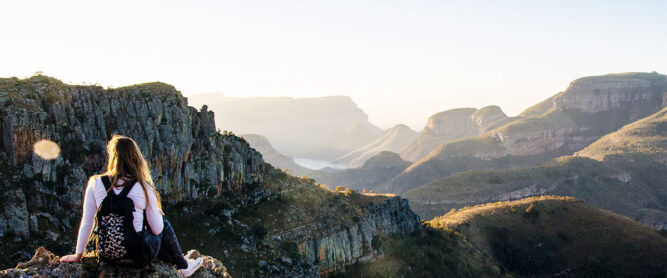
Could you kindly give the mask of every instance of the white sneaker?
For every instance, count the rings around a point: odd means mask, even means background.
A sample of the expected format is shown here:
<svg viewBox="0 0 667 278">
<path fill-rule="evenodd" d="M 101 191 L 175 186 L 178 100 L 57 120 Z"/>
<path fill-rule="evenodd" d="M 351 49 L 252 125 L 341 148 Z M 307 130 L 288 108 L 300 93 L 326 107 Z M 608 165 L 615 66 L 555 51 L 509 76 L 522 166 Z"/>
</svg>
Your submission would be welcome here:
<svg viewBox="0 0 667 278">
<path fill-rule="evenodd" d="M 184 277 L 189 277 L 195 273 L 202 265 L 203 264 L 203 260 L 201 257 L 193 260 L 187 260 L 189 266 L 185 269 L 181 269 L 179 270 Z"/>
<path fill-rule="evenodd" d="M 194 253 L 195 251 L 196 250 L 192 249 L 188 251 L 184 257 L 186 260 L 191 259 L 191 257 Z"/>
</svg>

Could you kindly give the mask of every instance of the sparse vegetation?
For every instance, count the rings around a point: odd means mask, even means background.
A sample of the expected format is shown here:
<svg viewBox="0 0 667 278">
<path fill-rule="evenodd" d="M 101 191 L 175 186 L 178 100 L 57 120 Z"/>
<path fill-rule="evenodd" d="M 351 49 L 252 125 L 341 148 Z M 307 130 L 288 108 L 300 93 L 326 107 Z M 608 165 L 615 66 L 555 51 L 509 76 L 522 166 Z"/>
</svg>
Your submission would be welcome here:
<svg viewBox="0 0 667 278">
<path fill-rule="evenodd" d="M 463 208 L 427 222 L 433 227 L 452 230 L 460 234 L 481 250 L 495 259 L 502 270 L 517 276 L 526 277 L 562 274 L 577 277 L 663 277 L 667 268 L 667 262 L 661 256 L 667 248 L 667 239 L 652 229 L 625 217 L 595 208 L 571 197 L 541 196 L 510 202 L 499 202 Z"/>
</svg>

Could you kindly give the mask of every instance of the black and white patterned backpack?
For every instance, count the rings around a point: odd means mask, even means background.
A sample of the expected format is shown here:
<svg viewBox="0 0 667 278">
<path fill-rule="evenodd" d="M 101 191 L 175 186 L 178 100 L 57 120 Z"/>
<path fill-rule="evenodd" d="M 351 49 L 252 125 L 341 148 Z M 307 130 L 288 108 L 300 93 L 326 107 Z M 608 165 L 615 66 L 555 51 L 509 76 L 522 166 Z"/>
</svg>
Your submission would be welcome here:
<svg viewBox="0 0 667 278">
<path fill-rule="evenodd" d="M 132 200 L 126 196 L 134 186 L 137 180 L 126 181 L 123 190 L 118 194 L 114 194 L 109 176 L 102 176 L 101 178 L 107 192 L 107 195 L 101 203 L 96 216 L 96 229 L 94 233 L 94 241 L 96 241 L 96 252 L 98 260 L 108 262 L 117 265 L 140 267 L 145 266 L 150 264 L 150 259 L 146 257 L 143 242 L 135 230 L 133 224 L 133 217 L 134 205 Z"/>
</svg>

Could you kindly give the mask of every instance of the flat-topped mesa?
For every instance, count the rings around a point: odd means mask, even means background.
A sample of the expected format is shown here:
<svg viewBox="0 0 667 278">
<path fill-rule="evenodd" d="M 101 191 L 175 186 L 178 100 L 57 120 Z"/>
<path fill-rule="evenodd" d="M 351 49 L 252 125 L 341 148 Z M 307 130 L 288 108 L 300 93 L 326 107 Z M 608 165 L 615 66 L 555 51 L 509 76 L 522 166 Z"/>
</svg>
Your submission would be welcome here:
<svg viewBox="0 0 667 278">
<path fill-rule="evenodd" d="M 655 73 L 625 73 L 623 74 L 614 74 L 581 78 L 573 81 L 565 92 L 554 97 L 553 102 L 556 109 L 563 111 L 572 109 L 587 113 L 594 113 L 631 106 L 636 107 L 640 107 L 644 105 L 652 106 L 659 105 L 665 106 L 664 100 L 667 93 L 667 76 Z"/>
<path fill-rule="evenodd" d="M 473 113 L 477 111 L 475 108 L 459 108 L 445 111 L 432 115 L 428 120 L 424 129 L 439 134 L 468 133 L 470 133 L 469 129 L 473 127 L 469 120 Z"/>
<path fill-rule="evenodd" d="M 446 141 L 458 139 L 478 135 L 480 131 L 471 119 L 472 114 L 477 110 L 474 108 L 458 108 L 437 113 L 429 117 L 426 125 L 413 142 L 402 149 L 399 153 L 403 159 L 410 161 L 416 161 L 431 151 L 439 145 Z"/>
<path fill-rule="evenodd" d="M 49 277 L 72 278 L 115 277 L 148 277 L 146 278 L 168 277 L 179 278 L 183 276 L 175 269 L 171 266 L 161 262 L 154 262 L 152 265 L 152 270 L 147 270 L 132 268 L 119 268 L 103 263 L 98 263 L 95 257 L 88 256 L 84 256 L 80 263 L 66 263 L 60 262 L 60 258 L 56 256 L 43 247 L 39 247 L 31 259 L 26 262 L 20 263 L 14 268 L 10 269 L 0 270 L 0 276 L 5 277 Z M 192 253 L 191 257 L 195 259 L 201 257 L 203 258 L 203 266 L 193 274 L 192 278 L 231 278 L 223 264 L 218 260 L 209 256 L 205 256 L 196 251 Z"/>
<path fill-rule="evenodd" d="M 403 159 L 415 162 L 422 158 L 442 144 L 446 142 L 476 136 L 485 132 L 499 123 L 509 119 L 500 107 L 494 105 L 481 108 L 478 110 L 474 108 L 465 108 L 453 109 L 437 113 L 433 115 L 429 118 L 425 127 L 420 133 L 416 140 L 402 149 L 399 153 Z"/>
<path fill-rule="evenodd" d="M 569 88 L 526 110 L 518 117 L 501 119 L 490 125 L 489 130 L 477 136 L 441 143 L 408 168 L 399 176 L 392 179 L 384 186 L 387 191 L 401 193 L 439 178 L 458 172 L 477 170 L 489 170 L 531 166 L 535 166 L 560 156 L 573 154 L 605 135 L 618 129 L 624 125 L 638 120 L 662 109 L 667 93 L 667 76 L 654 73 L 630 73 L 581 78 L 572 82 Z M 401 156 L 417 153 L 407 148 L 400 152 Z"/>
</svg>

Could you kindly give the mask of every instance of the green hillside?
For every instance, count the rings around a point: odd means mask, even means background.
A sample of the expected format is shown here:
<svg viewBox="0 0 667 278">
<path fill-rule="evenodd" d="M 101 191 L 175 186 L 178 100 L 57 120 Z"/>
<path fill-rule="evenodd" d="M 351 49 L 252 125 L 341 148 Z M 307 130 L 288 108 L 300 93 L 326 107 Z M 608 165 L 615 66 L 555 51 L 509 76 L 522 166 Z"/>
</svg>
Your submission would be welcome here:
<svg viewBox="0 0 667 278">
<path fill-rule="evenodd" d="M 581 78 L 572 82 L 568 89 L 533 107 L 523 114 L 523 118 L 516 119 L 478 136 L 454 141 L 445 142 L 401 173 L 380 187 L 382 191 L 401 193 L 454 173 L 476 170 L 494 170 L 536 166 L 560 156 L 571 155 L 587 146 L 607 134 L 615 131 L 621 127 L 662 110 L 663 94 L 667 89 L 667 76 L 653 73 L 622 73 L 601 76 Z"/>
<path fill-rule="evenodd" d="M 424 218 L 428 219 L 459 207 L 497 201 L 502 201 L 545 194 L 553 194 L 576 197 L 599 207 L 616 212 L 657 228 L 665 228 L 667 216 L 667 167 L 664 162 L 667 151 L 667 133 L 664 129 L 667 125 L 667 108 L 609 134 L 572 156 L 558 158 L 539 167 L 506 170 L 465 172 L 438 179 L 404 194 L 411 202 L 411 207 Z"/>
<path fill-rule="evenodd" d="M 595 208 L 581 201 L 568 197 L 549 196 L 529 198 L 511 202 L 501 202 L 463 208 L 434 219 L 428 224 L 459 234 L 473 246 L 494 259 L 502 271 L 520 277 L 665 277 L 667 269 L 665 254 L 667 250 L 667 238 L 658 232 L 626 217 Z"/>
<path fill-rule="evenodd" d="M 514 200 L 525 197 L 551 194 L 576 197 L 599 207 L 610 210 L 655 227 L 664 227 L 667 208 L 665 194 L 653 185 L 640 178 L 631 178 L 635 175 L 606 165 L 600 162 L 586 158 L 563 157 L 539 167 L 509 170 L 487 171 L 475 171 L 460 173 L 437 180 L 408 192 L 402 196 L 410 200 L 412 209 L 426 220 L 455 208 L 492 202 Z M 667 177 L 664 170 L 653 173 L 651 179 L 664 181 Z M 660 166 L 652 163 L 655 168 Z"/>
<path fill-rule="evenodd" d="M 665 153 L 667 146 L 667 108 L 665 108 L 650 116 L 625 126 L 617 131 L 603 137 L 575 154 L 575 156 L 580 156 L 587 157 L 601 161 L 611 159 L 615 156 L 622 156 L 631 155 L 635 153 L 641 153 L 647 155 L 651 155 L 662 156 L 662 161 L 667 160 Z M 655 158 L 660 159 L 660 157 Z"/>
</svg>

